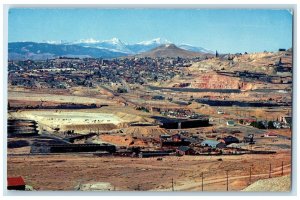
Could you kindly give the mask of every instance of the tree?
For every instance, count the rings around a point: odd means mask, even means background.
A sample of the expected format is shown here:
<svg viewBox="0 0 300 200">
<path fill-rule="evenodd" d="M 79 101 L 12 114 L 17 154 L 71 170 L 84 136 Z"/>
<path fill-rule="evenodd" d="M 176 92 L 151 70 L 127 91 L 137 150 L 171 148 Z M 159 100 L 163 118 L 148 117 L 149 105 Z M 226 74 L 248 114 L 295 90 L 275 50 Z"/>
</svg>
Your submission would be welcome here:
<svg viewBox="0 0 300 200">
<path fill-rule="evenodd" d="M 259 129 L 265 129 L 266 128 L 262 122 L 261 121 L 257 122 L 255 120 L 253 123 L 252 121 L 250 125 Z"/>
<path fill-rule="evenodd" d="M 275 129 L 273 122 L 274 121 L 269 121 L 268 124 L 268 129 Z"/>
</svg>

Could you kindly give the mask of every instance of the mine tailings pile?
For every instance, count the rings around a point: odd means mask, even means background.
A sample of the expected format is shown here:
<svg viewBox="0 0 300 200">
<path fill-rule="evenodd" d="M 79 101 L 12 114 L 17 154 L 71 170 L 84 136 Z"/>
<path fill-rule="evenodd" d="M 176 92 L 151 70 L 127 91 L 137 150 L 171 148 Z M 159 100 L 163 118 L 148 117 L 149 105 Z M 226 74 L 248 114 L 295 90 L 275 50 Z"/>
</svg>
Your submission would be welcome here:
<svg viewBox="0 0 300 200">
<path fill-rule="evenodd" d="M 290 106 L 290 103 L 282 103 L 262 102 L 249 102 L 235 101 L 217 100 L 201 99 L 197 99 L 196 102 L 209 105 L 210 106 L 233 106 L 233 105 L 241 107 L 269 107 L 286 106 Z"/>
<path fill-rule="evenodd" d="M 54 106 L 49 105 L 45 105 L 27 106 L 17 106 L 11 107 L 12 110 L 27 109 L 89 109 L 100 108 L 104 106 L 108 106 L 106 104 L 102 105 L 90 104 L 89 105 L 85 104 L 80 104 L 70 103 L 72 104 L 66 103 L 62 103 L 58 105 L 52 105 Z"/>
<path fill-rule="evenodd" d="M 14 119 L 12 120 L 8 120 L 8 137 L 19 137 L 34 136 L 38 135 L 37 122 L 33 120 L 28 120 Z"/>
<path fill-rule="evenodd" d="M 151 86 L 147 86 L 152 90 L 163 90 L 161 89 L 169 90 L 177 92 L 208 92 L 225 93 L 241 93 L 241 90 L 239 89 L 216 89 L 204 88 L 206 89 L 200 88 L 181 88 L 165 87 L 161 87 Z"/>
</svg>

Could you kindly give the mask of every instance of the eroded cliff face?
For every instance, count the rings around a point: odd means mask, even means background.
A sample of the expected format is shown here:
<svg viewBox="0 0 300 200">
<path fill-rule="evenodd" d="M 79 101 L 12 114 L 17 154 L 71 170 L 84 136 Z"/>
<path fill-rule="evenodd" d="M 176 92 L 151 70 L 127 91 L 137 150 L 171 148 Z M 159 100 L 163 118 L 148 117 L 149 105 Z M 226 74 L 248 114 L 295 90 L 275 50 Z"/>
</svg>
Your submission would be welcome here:
<svg viewBox="0 0 300 200">
<path fill-rule="evenodd" d="M 208 73 L 204 74 L 197 76 L 191 84 L 191 86 L 194 88 L 215 89 L 241 89 L 241 87 L 243 87 L 247 85 L 247 83 L 241 82 L 240 78 L 224 76 L 213 73 Z"/>
<path fill-rule="evenodd" d="M 174 83 L 169 86 L 174 87 L 187 87 L 203 89 L 235 89 L 248 90 L 255 89 L 256 87 L 256 83 L 252 83 L 243 81 L 241 78 L 236 77 L 232 77 L 218 74 L 214 72 L 208 72 L 204 73 L 199 73 L 199 75 L 194 75 L 190 80 L 186 80 L 179 82 Z"/>
<path fill-rule="evenodd" d="M 264 74 L 269 76 L 276 75 L 276 69 L 280 61 L 285 67 L 292 68 L 292 56 L 291 52 L 264 52 L 262 53 L 258 53 L 238 55 L 224 55 L 221 57 L 208 59 L 198 62 L 193 63 L 190 67 L 182 69 L 186 76 L 174 78 L 168 85 L 170 87 L 185 87 L 207 89 L 232 89 L 251 90 L 261 88 L 269 88 L 272 84 L 253 78 L 243 78 L 237 74 L 247 72 L 255 74 Z M 233 74 L 227 76 L 223 72 Z M 276 88 L 280 86 L 277 84 Z"/>
</svg>

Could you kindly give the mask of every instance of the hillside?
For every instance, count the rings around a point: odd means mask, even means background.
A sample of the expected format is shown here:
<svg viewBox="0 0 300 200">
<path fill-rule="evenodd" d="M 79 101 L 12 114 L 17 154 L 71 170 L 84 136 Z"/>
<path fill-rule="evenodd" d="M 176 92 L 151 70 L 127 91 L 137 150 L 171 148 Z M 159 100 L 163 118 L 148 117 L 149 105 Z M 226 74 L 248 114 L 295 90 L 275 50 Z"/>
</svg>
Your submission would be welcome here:
<svg viewBox="0 0 300 200">
<path fill-rule="evenodd" d="M 172 44 L 165 44 L 163 45 L 162 45 L 149 51 L 138 55 L 138 57 L 153 57 L 151 58 L 160 57 L 168 57 L 172 58 L 177 57 L 186 58 L 199 57 L 203 57 L 211 55 L 197 52 L 190 51 L 179 48 L 176 45 Z"/>
<path fill-rule="evenodd" d="M 276 66 L 280 59 L 281 59 L 282 64 L 288 67 L 292 67 L 292 51 L 287 51 L 285 52 L 266 52 L 246 54 L 229 55 L 225 55 L 221 57 L 209 59 L 194 63 L 189 70 L 192 71 L 210 71 L 214 70 L 237 71 L 246 71 L 258 73 L 274 74 L 275 73 Z"/>
</svg>

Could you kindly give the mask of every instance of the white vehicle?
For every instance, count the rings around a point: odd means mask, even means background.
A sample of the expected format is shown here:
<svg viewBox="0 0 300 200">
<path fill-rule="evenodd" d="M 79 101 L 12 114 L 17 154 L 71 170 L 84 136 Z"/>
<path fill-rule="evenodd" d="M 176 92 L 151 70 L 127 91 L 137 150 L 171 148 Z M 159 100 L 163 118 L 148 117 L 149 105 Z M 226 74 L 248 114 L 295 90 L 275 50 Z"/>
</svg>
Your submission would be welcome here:
<svg viewBox="0 0 300 200">
<path fill-rule="evenodd" d="M 218 110 L 217 113 L 220 114 L 224 114 L 224 112 L 220 110 Z"/>
</svg>

